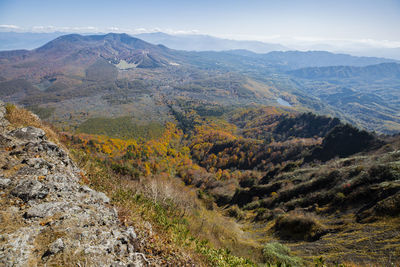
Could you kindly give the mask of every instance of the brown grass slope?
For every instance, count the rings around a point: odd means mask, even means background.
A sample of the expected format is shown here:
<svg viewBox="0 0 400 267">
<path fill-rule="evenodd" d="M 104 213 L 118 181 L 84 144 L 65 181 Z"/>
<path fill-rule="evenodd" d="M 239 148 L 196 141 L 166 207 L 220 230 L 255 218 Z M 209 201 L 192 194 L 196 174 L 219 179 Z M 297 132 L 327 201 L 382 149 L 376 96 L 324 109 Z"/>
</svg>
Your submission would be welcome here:
<svg viewBox="0 0 400 267">
<path fill-rule="evenodd" d="M 397 136 L 389 139 L 388 144 L 377 150 L 340 159 L 333 159 L 324 164 L 308 164 L 294 170 L 286 170 L 275 171 L 273 176 L 268 174 L 256 184 L 242 192 L 251 195 L 244 198 L 236 198 L 243 200 L 247 199 L 247 203 L 240 203 L 256 225 L 263 227 L 266 240 L 272 237 L 287 243 L 289 247 L 303 257 L 311 260 L 321 256 L 331 263 L 354 263 L 358 265 L 387 266 L 400 263 L 400 238 L 398 234 L 400 229 L 400 140 Z M 255 195 L 251 197 L 252 191 Z"/>
</svg>

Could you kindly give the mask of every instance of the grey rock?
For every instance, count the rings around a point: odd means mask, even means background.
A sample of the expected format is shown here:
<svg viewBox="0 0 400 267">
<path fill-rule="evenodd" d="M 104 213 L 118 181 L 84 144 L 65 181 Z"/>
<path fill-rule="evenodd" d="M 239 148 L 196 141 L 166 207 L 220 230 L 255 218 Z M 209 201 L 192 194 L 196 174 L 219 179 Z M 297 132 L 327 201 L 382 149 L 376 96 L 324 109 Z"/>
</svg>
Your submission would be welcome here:
<svg viewBox="0 0 400 267">
<path fill-rule="evenodd" d="M 22 176 L 30 176 L 28 177 L 42 176 L 46 175 L 49 173 L 48 169 L 44 168 L 35 168 L 27 166 L 24 166 L 26 167 L 22 167 L 19 171 L 18 169 L 17 175 Z"/>
<path fill-rule="evenodd" d="M 0 101 L 0 129 L 5 129 L 9 124 L 9 122 L 5 119 L 6 111 L 5 105 L 3 101 Z"/>
<path fill-rule="evenodd" d="M 80 192 L 87 193 L 91 193 L 93 190 L 87 186 L 85 185 L 84 185 L 80 187 L 79 190 Z"/>
<path fill-rule="evenodd" d="M 52 164 L 48 162 L 41 158 L 29 158 L 31 159 L 23 160 L 22 164 L 23 163 L 24 163 L 33 168 L 39 169 L 40 168 L 46 168 L 50 170 L 54 169 L 55 168 L 54 164 Z"/>
<path fill-rule="evenodd" d="M 60 252 L 63 251 L 65 246 L 63 240 L 60 238 L 57 239 L 57 240 L 50 244 L 49 249 L 48 251 L 52 254 L 55 254 Z"/>
<path fill-rule="evenodd" d="M 5 135 L 1 134 L 0 135 L 0 147 L 4 147 L 11 146 L 12 144 L 12 140 Z"/>
<path fill-rule="evenodd" d="M 68 206 L 68 203 L 60 202 L 48 202 L 46 203 L 42 203 L 34 206 L 28 209 L 24 215 L 25 218 L 32 218 L 36 217 L 43 218 L 52 216 L 58 212 L 64 212 Z"/>
<path fill-rule="evenodd" d="M 101 201 L 108 204 L 109 202 L 110 204 L 110 199 L 102 192 L 93 191 L 92 193 L 91 191 L 91 194 L 95 201 Z"/>
<path fill-rule="evenodd" d="M 14 137 L 25 141 L 36 142 L 41 141 L 45 136 L 45 132 L 41 129 L 29 126 L 29 127 L 20 128 L 16 130 L 10 132 L 9 135 Z"/>
<path fill-rule="evenodd" d="M 11 180 L 6 178 L 0 178 L 0 188 L 3 189 L 7 188 L 11 183 Z"/>
<path fill-rule="evenodd" d="M 7 246 L 0 247 L 0 266 L 29 266 L 28 262 L 34 248 L 34 241 L 38 234 L 40 230 L 35 227 L 24 227 L 18 229 L 18 231 L 11 233 L 6 236 L 7 242 Z"/>
<path fill-rule="evenodd" d="M 57 254 L 63 257 L 78 255 L 88 261 L 88 266 L 142 266 L 148 262 L 138 260 L 135 245 L 137 241 L 137 235 L 133 227 L 125 227 L 121 225 L 115 207 L 109 205 L 110 200 L 104 193 L 96 191 L 80 184 L 80 171 L 65 151 L 56 145 L 46 140 L 43 130 L 32 127 L 27 127 L 6 133 L 7 130 L 0 127 L 0 144 L 12 148 L 10 152 L 2 150 L 3 161 L 9 171 L 15 165 L 23 164 L 11 177 L 3 178 L 2 173 L 6 168 L 0 169 L 0 189 L 11 189 L 10 194 L 2 193 L 1 197 L 9 197 L 14 196 L 23 200 L 26 204 L 22 206 L 20 201 L 10 201 L 8 206 L 0 206 L 0 213 L 9 216 L 13 216 L 20 225 L 16 223 L 15 230 L 0 234 L 0 266 L 29 266 L 31 262 L 40 262 L 48 266 L 53 265 L 53 255 Z M 37 255 L 38 248 L 35 240 L 55 229 L 62 237 L 49 244 L 45 244 L 48 250 L 42 255 Z M 0 216 L 0 224 L 5 222 L 4 218 Z M 0 100 L 0 121 L 2 115 Z"/>
<path fill-rule="evenodd" d="M 128 227 L 127 231 L 126 232 L 126 233 L 130 239 L 134 240 L 137 239 L 137 235 L 136 234 L 133 227 Z"/>
<path fill-rule="evenodd" d="M 26 179 L 27 180 L 22 180 L 11 192 L 11 194 L 22 199 L 22 200 L 26 202 L 32 199 L 41 199 L 45 198 L 48 194 L 49 192 L 49 188 L 38 181 L 34 180 L 30 180 Z"/>
</svg>

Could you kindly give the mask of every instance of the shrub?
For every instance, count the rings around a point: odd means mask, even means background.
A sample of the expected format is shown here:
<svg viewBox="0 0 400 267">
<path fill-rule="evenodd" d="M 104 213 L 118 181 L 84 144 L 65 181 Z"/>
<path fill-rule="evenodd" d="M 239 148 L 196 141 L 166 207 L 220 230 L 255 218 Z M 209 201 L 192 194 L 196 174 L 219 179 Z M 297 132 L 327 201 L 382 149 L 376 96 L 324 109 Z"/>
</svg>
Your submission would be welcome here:
<svg viewBox="0 0 400 267">
<path fill-rule="evenodd" d="M 228 215 L 231 217 L 233 217 L 239 220 L 243 218 L 243 211 L 236 205 L 234 205 L 230 207 L 227 211 Z"/>
<path fill-rule="evenodd" d="M 273 229 L 277 234 L 280 238 L 288 240 L 295 240 L 314 241 L 319 239 L 323 235 L 327 232 L 325 228 L 315 217 L 310 214 L 295 213 L 291 213 L 278 217 L 273 228 Z"/>
<path fill-rule="evenodd" d="M 251 187 L 255 184 L 256 180 L 256 177 L 252 176 L 246 176 L 242 178 L 239 182 L 240 186 L 243 187 Z"/>
<path fill-rule="evenodd" d="M 196 251 L 204 255 L 211 264 L 213 266 L 244 266 L 242 267 L 249 266 L 255 266 L 255 264 L 248 260 L 241 257 L 238 257 L 231 254 L 229 250 L 223 249 L 216 249 L 209 246 L 207 241 L 196 241 Z"/>
<path fill-rule="evenodd" d="M 269 209 L 263 208 L 259 208 L 255 210 L 256 214 L 255 218 L 253 219 L 256 221 L 267 221 L 271 220 L 274 216 L 274 215 Z"/>
<path fill-rule="evenodd" d="M 377 181 L 390 181 L 399 180 L 400 178 L 399 168 L 389 165 L 375 165 L 377 166 L 372 166 L 368 172 L 370 176 L 370 180 Z"/>
<path fill-rule="evenodd" d="M 290 256 L 291 252 L 289 248 L 286 246 L 277 242 L 270 242 L 265 245 L 263 249 L 263 253 L 264 261 L 269 264 L 275 264 L 279 266 L 281 265 L 292 266 L 301 266 L 302 262 L 301 258 L 294 256 Z"/>
<path fill-rule="evenodd" d="M 335 202 L 338 204 L 343 203 L 345 201 L 346 197 L 344 194 L 345 193 L 339 192 L 335 194 Z"/>
<path fill-rule="evenodd" d="M 376 214 L 381 216 L 386 215 L 392 216 L 396 216 L 400 214 L 400 194 L 396 194 L 392 196 L 377 203 L 377 204 L 374 208 Z"/>
</svg>

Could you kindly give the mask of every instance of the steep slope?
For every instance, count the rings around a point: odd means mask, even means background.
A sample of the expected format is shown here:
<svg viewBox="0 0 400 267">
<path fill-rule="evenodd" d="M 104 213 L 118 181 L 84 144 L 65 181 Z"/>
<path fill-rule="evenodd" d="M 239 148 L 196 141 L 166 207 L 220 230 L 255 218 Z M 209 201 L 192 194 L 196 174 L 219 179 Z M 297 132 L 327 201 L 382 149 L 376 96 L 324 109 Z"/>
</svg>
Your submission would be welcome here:
<svg viewBox="0 0 400 267">
<path fill-rule="evenodd" d="M 82 160 L 89 153 L 115 176 L 124 181 L 143 181 L 153 193 L 146 192 L 153 198 L 164 199 L 166 193 L 174 196 L 171 200 L 176 206 L 165 206 L 176 212 L 183 207 L 186 211 L 182 218 L 188 219 L 190 233 L 197 237 L 203 234 L 224 248 L 229 248 L 233 254 L 248 258 L 257 263 L 286 262 L 282 255 L 276 259 L 270 255 L 281 242 L 303 257 L 307 266 L 322 256 L 329 264 L 344 264 L 348 266 L 371 265 L 384 266 L 398 263 L 399 194 L 399 158 L 399 138 L 380 137 L 342 123 L 337 119 L 306 113 L 302 114 L 276 107 L 252 109 L 225 110 L 215 105 L 209 106 L 193 101 L 189 103 L 174 103 L 174 116 L 186 134 L 171 123 L 162 137 L 143 142 L 136 139 L 122 140 L 105 136 L 83 135 L 68 135 L 68 146 L 83 151 Z M 187 204 L 183 197 L 186 189 L 192 194 L 191 203 L 201 202 L 210 211 L 209 216 L 202 210 Z M 240 227 L 240 231 L 228 221 L 217 219 L 219 212 L 234 219 Z M 178 176 L 185 184 L 187 189 L 168 183 L 166 177 L 179 182 Z M 292 266 L 301 266 L 300 260 L 291 258 Z M 183 229 L 172 223 L 174 229 Z M 103 181 L 103 175 L 99 175 L 99 180 Z M 175 218 L 172 211 L 169 218 Z M 128 195 L 135 196 L 134 190 Z"/>
<path fill-rule="evenodd" d="M 304 258 L 315 259 L 315 255 L 319 255 L 332 264 L 336 262 L 359 266 L 373 265 L 380 266 L 399 265 L 399 249 L 400 240 L 398 234 L 400 203 L 400 160 L 399 140 L 373 153 L 353 156 L 341 159 L 333 160 L 325 164 L 314 164 L 298 168 L 288 164 L 284 167 L 273 169 L 267 172 L 265 176 L 251 185 L 243 183 L 244 187 L 236 191 L 233 201 L 250 214 L 249 218 L 255 225 L 257 229 L 264 227 L 264 233 L 266 237 L 272 236 L 276 240 L 283 242 Z"/>
<path fill-rule="evenodd" d="M 83 264 L 110 265 L 126 266 L 130 264 L 140 266 L 149 263 L 142 253 L 137 252 L 136 244 L 141 241 L 137 239 L 134 228 L 121 225 L 116 210 L 109 204 L 110 200 L 105 194 L 95 191 L 82 184 L 83 172 L 77 168 L 63 149 L 47 140 L 44 130 L 32 127 L 17 128 L 11 131 L 12 126 L 4 119 L 5 111 L 4 104 L 0 102 L 0 119 L 1 123 L 0 144 L 0 163 L 2 167 L 0 171 L 0 188 L 1 192 L 0 219 L 1 230 L 0 251 L 0 266 L 16 266 L 57 265 L 70 266 Z"/>
<path fill-rule="evenodd" d="M 226 116 L 234 126 L 221 119 L 208 120 L 194 116 L 193 112 L 187 112 L 193 123 L 187 122 L 183 125 L 192 125 L 193 132 L 189 133 L 189 145 L 193 161 L 206 170 L 182 170 L 178 173 L 185 183 L 198 188 L 200 196 L 206 201 L 213 201 L 218 205 L 225 208 L 226 214 L 233 217 L 251 229 L 248 234 L 257 232 L 257 241 L 266 245 L 265 250 L 271 249 L 271 242 L 282 242 L 311 263 L 321 257 L 331 264 L 345 264 L 345 266 L 363 266 L 368 265 L 385 266 L 396 265 L 400 260 L 398 252 L 400 241 L 398 234 L 400 202 L 400 141 L 399 136 L 392 137 L 378 136 L 341 123 L 336 119 L 307 114 L 294 114 L 270 107 L 271 108 L 243 110 Z"/>
</svg>

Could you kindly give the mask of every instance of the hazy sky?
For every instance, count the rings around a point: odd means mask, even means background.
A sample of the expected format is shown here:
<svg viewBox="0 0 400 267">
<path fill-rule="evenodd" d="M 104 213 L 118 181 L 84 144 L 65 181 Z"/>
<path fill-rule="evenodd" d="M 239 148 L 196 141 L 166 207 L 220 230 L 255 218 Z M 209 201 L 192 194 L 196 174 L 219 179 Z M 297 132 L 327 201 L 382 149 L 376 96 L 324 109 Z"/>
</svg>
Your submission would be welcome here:
<svg viewBox="0 0 400 267">
<path fill-rule="evenodd" d="M 132 0 L 70 0 L 66 1 L 56 0 L 0 0 L 0 29 L 5 30 L 13 29 L 17 31 L 47 31 L 104 32 L 117 31 L 132 33 L 150 31 L 162 31 L 172 33 L 198 33 L 207 34 L 235 39 L 254 39 L 268 41 L 286 41 L 290 40 L 323 42 L 330 40 L 335 40 L 339 42 L 355 41 L 390 46 L 400 46 L 400 0 L 256 0 L 144 0 L 140 1 Z"/>
</svg>

